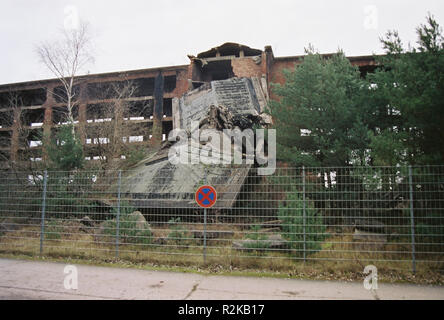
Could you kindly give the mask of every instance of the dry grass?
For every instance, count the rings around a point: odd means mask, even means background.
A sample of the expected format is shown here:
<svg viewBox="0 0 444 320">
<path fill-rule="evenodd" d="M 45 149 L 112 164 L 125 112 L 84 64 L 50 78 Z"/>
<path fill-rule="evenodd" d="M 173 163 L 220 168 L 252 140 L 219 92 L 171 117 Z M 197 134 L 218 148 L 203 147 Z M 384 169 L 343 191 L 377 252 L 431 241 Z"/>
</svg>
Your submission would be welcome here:
<svg viewBox="0 0 444 320">
<path fill-rule="evenodd" d="M 406 253 L 395 254 L 386 252 L 357 252 L 350 235 L 331 237 L 322 244 L 322 250 L 309 256 L 305 264 L 301 257 L 291 256 L 287 251 L 248 252 L 231 249 L 231 240 L 242 238 L 241 231 L 237 230 L 231 239 L 217 240 L 209 240 L 205 264 L 203 260 L 203 250 L 199 240 L 189 240 L 185 246 L 170 243 L 142 245 L 134 244 L 119 244 L 119 256 L 117 260 L 114 240 L 107 243 L 98 243 L 92 234 L 81 232 L 76 224 L 65 227 L 67 234 L 58 239 L 44 241 L 43 256 L 57 259 L 78 259 L 84 261 L 94 261 L 98 263 L 119 263 L 124 265 L 157 267 L 166 266 L 173 268 L 185 268 L 191 271 L 209 272 L 223 274 L 266 275 L 300 278 L 354 281 L 361 281 L 364 277 L 363 270 L 366 265 L 373 264 L 378 268 L 378 276 L 381 281 L 394 282 L 408 282 L 428 284 L 444 284 L 444 258 L 440 256 L 438 262 L 417 262 L 417 274 L 411 274 L 411 261 Z M 26 227 L 0 237 L 0 254 L 38 256 L 40 244 L 40 229 L 36 227 Z M 154 237 L 167 237 L 168 229 L 157 230 L 153 228 Z M 389 243 L 383 251 L 403 251 L 395 244 Z M 209 226 L 208 230 L 233 230 L 228 226 Z M 197 230 L 196 226 L 186 226 L 190 229 Z"/>
</svg>

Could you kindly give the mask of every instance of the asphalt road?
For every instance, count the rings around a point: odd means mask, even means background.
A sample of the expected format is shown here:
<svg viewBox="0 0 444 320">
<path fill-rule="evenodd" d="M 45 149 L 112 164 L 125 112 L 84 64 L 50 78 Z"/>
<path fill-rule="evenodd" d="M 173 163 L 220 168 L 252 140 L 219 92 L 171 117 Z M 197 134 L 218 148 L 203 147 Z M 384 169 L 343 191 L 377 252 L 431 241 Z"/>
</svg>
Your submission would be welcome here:
<svg viewBox="0 0 444 320">
<path fill-rule="evenodd" d="M 325 281 L 227 276 L 212 276 L 196 274 L 89 266 L 85 265 L 75 265 L 76 269 L 66 268 L 67 264 L 61 263 L 0 259 L 0 299 L 173 299 L 177 300 L 210 299 L 222 299 L 226 300 L 249 299 L 365 299 L 444 299 L 444 287 L 436 286 L 424 286 L 401 284 L 389 284 L 379 283 L 377 290 L 365 290 L 363 283 L 355 283 Z M 74 277 L 77 271 L 77 288 L 76 290 Z"/>
</svg>

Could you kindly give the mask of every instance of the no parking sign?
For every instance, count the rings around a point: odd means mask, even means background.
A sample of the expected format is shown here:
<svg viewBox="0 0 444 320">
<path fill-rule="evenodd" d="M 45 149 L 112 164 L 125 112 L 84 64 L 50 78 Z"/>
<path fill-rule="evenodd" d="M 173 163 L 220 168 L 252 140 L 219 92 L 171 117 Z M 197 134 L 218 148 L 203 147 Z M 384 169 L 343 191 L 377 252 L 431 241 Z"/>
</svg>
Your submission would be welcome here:
<svg viewBox="0 0 444 320">
<path fill-rule="evenodd" d="M 198 205 L 204 208 L 209 208 L 213 206 L 216 202 L 217 198 L 217 194 L 215 189 L 214 188 L 214 187 L 207 185 L 203 185 L 205 186 L 202 186 L 196 191 L 195 195 L 195 199 Z"/>
</svg>

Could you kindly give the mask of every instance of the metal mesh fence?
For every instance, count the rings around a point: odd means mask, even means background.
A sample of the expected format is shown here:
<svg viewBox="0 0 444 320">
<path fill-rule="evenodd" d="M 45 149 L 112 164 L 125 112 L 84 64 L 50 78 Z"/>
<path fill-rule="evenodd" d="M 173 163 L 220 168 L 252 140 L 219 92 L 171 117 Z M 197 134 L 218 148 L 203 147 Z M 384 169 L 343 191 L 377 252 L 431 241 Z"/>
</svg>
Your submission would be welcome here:
<svg viewBox="0 0 444 320">
<path fill-rule="evenodd" d="M 2 172 L 0 176 L 0 252 L 108 259 L 117 258 L 166 264 L 186 265 L 203 263 L 230 266 L 234 265 L 278 269 L 292 268 L 297 263 L 309 263 L 328 266 L 339 263 L 363 265 L 372 264 L 413 271 L 422 269 L 444 271 L 444 166 L 394 167 L 277 168 L 274 174 L 269 176 L 259 176 L 256 168 L 208 167 L 203 178 L 190 168 L 188 175 L 177 176 L 176 167 L 166 166 L 159 169 L 148 178 L 139 172 L 126 171 L 36 172 Z M 203 184 L 211 184 L 217 191 L 217 202 L 213 207 L 205 210 L 196 204 L 194 192 Z"/>
</svg>

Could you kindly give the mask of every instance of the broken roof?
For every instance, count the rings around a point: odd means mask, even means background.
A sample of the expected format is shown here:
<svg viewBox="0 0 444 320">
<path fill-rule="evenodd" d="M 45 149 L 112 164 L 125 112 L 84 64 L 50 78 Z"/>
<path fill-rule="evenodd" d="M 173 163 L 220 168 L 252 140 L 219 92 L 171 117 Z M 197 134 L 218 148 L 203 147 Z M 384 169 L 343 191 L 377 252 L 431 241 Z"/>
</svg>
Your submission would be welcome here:
<svg viewBox="0 0 444 320">
<path fill-rule="evenodd" d="M 235 56 L 239 57 L 240 51 L 243 51 L 245 56 L 256 56 L 262 54 L 262 50 L 251 48 L 245 45 L 240 44 L 236 43 L 228 42 L 216 47 L 215 47 L 207 51 L 199 53 L 196 58 L 205 58 L 216 57 L 218 52 L 221 56 Z"/>
</svg>

